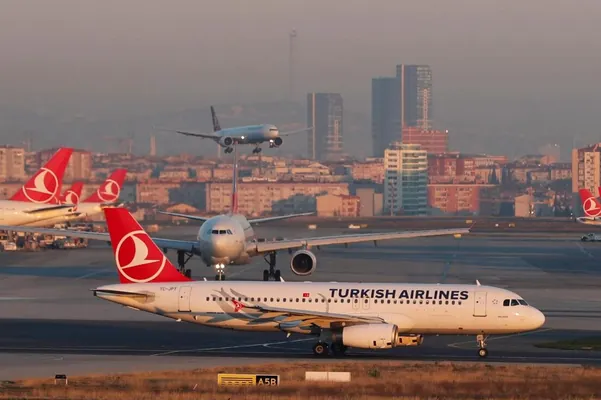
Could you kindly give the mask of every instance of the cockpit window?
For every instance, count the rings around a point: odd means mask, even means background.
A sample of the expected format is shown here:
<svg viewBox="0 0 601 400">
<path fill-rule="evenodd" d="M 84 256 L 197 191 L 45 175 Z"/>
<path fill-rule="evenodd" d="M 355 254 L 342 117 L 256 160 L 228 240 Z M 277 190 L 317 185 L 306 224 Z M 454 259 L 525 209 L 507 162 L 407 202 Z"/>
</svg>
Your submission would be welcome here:
<svg viewBox="0 0 601 400">
<path fill-rule="evenodd" d="M 511 306 L 518 306 L 519 304 L 517 300 L 516 299 L 512 299 L 511 302 Z"/>
<path fill-rule="evenodd" d="M 229 228 L 227 231 L 227 234 L 232 235 L 233 234 L 231 230 Z"/>
<path fill-rule="evenodd" d="M 528 304 L 525 300 L 521 299 L 518 299 L 519 304 L 527 306 Z"/>
<path fill-rule="evenodd" d="M 226 234 L 226 230 L 219 230 L 219 234 Z"/>
<path fill-rule="evenodd" d="M 508 307 L 506 306 L 510 306 L 510 301 L 509 299 L 505 299 L 503 302 L 503 306 Z"/>
<path fill-rule="evenodd" d="M 275 128 L 270 128 L 270 131 L 276 131 L 279 129 Z"/>
<path fill-rule="evenodd" d="M 219 231 L 217 230 L 212 230 L 211 233 L 214 234 L 219 234 Z"/>
</svg>

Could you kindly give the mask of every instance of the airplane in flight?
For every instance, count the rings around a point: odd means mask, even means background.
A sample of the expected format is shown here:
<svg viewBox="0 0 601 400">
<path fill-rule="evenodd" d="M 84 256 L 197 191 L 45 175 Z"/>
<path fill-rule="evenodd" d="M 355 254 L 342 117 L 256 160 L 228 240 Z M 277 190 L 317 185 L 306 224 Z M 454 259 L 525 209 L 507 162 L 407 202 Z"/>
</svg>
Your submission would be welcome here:
<svg viewBox="0 0 601 400">
<path fill-rule="evenodd" d="M 4 230 L 10 230 L 6 227 L 35 224 L 46 226 L 46 221 L 54 218 L 71 214 L 74 210 L 74 205 L 65 203 L 59 205 L 59 198 L 63 176 L 72 153 L 73 148 L 61 148 L 8 200 L 0 200 L 0 223 L 5 226 Z"/>
<path fill-rule="evenodd" d="M 478 343 L 478 356 L 487 357 L 486 340 L 489 335 L 522 333 L 540 328 L 545 322 L 545 314 L 529 304 L 519 295 L 506 289 L 483 285 L 449 284 L 320 282 L 284 282 L 274 283 L 237 281 L 227 282 L 192 281 L 177 270 L 127 210 L 123 208 L 104 209 L 120 283 L 101 286 L 93 290 L 94 296 L 137 310 L 155 314 L 176 320 L 220 328 L 244 331 L 293 333 L 316 336 L 318 340 L 313 347 L 313 354 L 325 357 L 330 351 L 335 355 L 343 355 L 348 348 L 371 349 L 388 349 L 399 346 L 421 346 L 425 335 L 475 335 Z"/>
<path fill-rule="evenodd" d="M 102 208 L 109 207 L 119 206 L 116 202 L 119 198 L 122 187 L 126 177 L 127 169 L 115 169 L 112 173 L 95 192 L 86 199 L 80 202 L 83 183 L 79 182 L 74 183 L 72 187 L 64 193 L 64 201 L 75 206 L 72 213 L 55 217 L 51 219 L 43 221 L 43 226 L 51 226 L 57 224 L 68 223 L 82 220 L 102 213 Z M 39 222 L 32 224 L 27 224 L 24 226 L 41 226 Z"/>
<path fill-rule="evenodd" d="M 237 189 L 237 159 L 235 155 L 232 196 L 232 207 L 229 213 L 211 217 L 203 217 L 170 212 L 160 212 L 164 214 L 203 222 L 195 240 L 168 239 L 152 237 L 156 244 L 166 252 L 170 249 L 177 251 L 179 269 L 190 277 L 191 271 L 185 268 L 186 264 L 194 255 L 199 256 L 206 266 L 216 268 L 215 280 L 225 280 L 225 266 L 230 265 L 244 265 L 250 263 L 253 257 L 262 256 L 270 268 L 263 271 L 263 281 L 273 279 L 278 282 L 282 273 L 276 268 L 276 252 L 285 250 L 291 253 L 295 249 L 290 262 L 291 271 L 298 276 L 312 275 L 317 265 L 316 255 L 310 251 L 311 247 L 319 247 L 328 245 L 357 243 L 399 239 L 463 234 L 470 232 L 470 228 L 391 232 L 327 236 L 268 241 L 257 241 L 252 225 L 314 214 L 313 212 L 251 219 L 250 220 L 238 212 Z M 110 242 L 108 233 L 96 232 L 71 231 L 43 228 L 14 227 L 12 230 L 65 236 Z M 0 225 L 0 230 L 6 229 Z"/>
<path fill-rule="evenodd" d="M 576 220 L 577 222 L 588 225 L 594 225 L 601 226 L 601 204 L 597 198 L 587 189 L 579 189 L 579 195 L 581 200 L 583 211 L 585 215 L 581 217 L 577 217 Z"/>
<path fill-rule="evenodd" d="M 211 139 L 218 143 L 221 147 L 225 148 L 224 153 L 232 153 L 234 144 L 248 144 L 255 145 L 255 149 L 253 149 L 253 153 L 259 153 L 261 150 L 260 144 L 268 142 L 271 149 L 282 145 L 284 136 L 309 131 L 312 127 L 292 131 L 280 132 L 276 125 L 268 124 L 252 125 L 221 129 L 219 122 L 213 106 L 211 106 L 211 110 L 214 133 L 201 133 L 177 130 L 167 130 L 189 136 Z"/>
</svg>

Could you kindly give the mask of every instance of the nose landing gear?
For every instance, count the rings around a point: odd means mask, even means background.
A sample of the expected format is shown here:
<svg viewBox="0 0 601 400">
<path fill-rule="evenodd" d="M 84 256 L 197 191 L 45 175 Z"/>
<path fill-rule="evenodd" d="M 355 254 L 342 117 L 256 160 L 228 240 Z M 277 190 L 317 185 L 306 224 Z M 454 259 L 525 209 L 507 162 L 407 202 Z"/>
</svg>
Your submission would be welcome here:
<svg viewBox="0 0 601 400">
<path fill-rule="evenodd" d="M 268 281 L 272 276 L 276 282 L 281 280 L 281 273 L 279 269 L 277 270 L 275 269 L 276 263 L 276 252 L 270 252 L 263 258 L 269 266 L 269 270 L 265 269 L 263 272 L 263 280 Z"/>
<path fill-rule="evenodd" d="M 225 265 L 223 264 L 217 264 L 215 265 L 216 273 L 215 280 L 217 281 L 221 281 L 225 280 L 225 272 L 224 274 Z"/>
<path fill-rule="evenodd" d="M 188 262 L 193 255 L 192 253 L 187 252 L 183 250 L 178 250 L 177 253 L 178 266 L 178 270 L 184 275 L 189 278 L 191 278 L 191 270 L 185 268 L 186 263 Z"/>
</svg>

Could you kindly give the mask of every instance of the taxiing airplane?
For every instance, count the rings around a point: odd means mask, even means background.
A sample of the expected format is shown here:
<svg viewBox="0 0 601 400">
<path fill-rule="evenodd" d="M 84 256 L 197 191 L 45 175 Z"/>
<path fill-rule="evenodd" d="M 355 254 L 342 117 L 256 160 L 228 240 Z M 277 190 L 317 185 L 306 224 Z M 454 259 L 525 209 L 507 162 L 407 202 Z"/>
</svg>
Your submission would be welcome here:
<svg viewBox="0 0 601 400">
<path fill-rule="evenodd" d="M 119 277 L 121 283 L 102 286 L 92 290 L 95 296 L 130 308 L 182 321 L 220 328 L 245 331 L 296 333 L 319 337 L 313 348 L 314 355 L 324 356 L 330 352 L 341 356 L 348 348 L 381 349 L 422 344 L 424 335 L 476 335 L 479 347 L 478 356 L 487 357 L 486 340 L 489 335 L 519 333 L 539 329 L 545 322 L 544 314 L 530 305 L 517 294 L 505 289 L 489 286 L 446 284 L 345 283 L 329 282 L 282 282 L 268 285 L 264 282 L 224 282 L 192 281 L 176 269 L 125 208 L 104 209 Z"/>
<path fill-rule="evenodd" d="M 43 226 L 47 225 L 46 221 L 56 217 L 68 215 L 74 211 L 74 204 L 59 204 L 58 197 L 61 189 L 63 176 L 73 150 L 69 148 L 61 148 L 32 176 L 9 200 L 0 200 L 0 223 L 4 226 L 3 230 L 8 230 L 7 227 L 35 224 Z"/>
<path fill-rule="evenodd" d="M 583 224 L 601 226 L 601 204 L 597 198 L 587 189 L 579 189 L 579 195 L 581 200 L 582 206 L 585 216 L 576 218 L 576 221 Z"/>
<path fill-rule="evenodd" d="M 268 142 L 270 148 L 278 147 L 282 145 L 283 141 L 282 137 L 293 134 L 309 131 L 312 127 L 292 131 L 280 132 L 277 126 L 270 124 L 250 125 L 223 129 L 221 128 L 213 106 L 211 106 L 214 133 L 201 133 L 177 130 L 170 130 L 184 135 L 197 137 L 211 139 L 218 143 L 220 146 L 225 148 L 225 153 L 232 153 L 234 144 L 250 144 L 255 145 L 255 149 L 253 149 L 253 153 L 258 153 L 261 151 L 260 144 Z"/>
<path fill-rule="evenodd" d="M 263 280 L 268 281 L 271 277 L 276 281 L 280 280 L 281 272 L 275 269 L 277 251 L 287 250 L 290 254 L 296 248 L 289 265 L 293 273 L 300 276 L 306 276 L 313 273 L 317 265 L 317 260 L 310 248 L 338 244 L 346 244 L 399 239 L 463 234 L 470 232 L 470 228 L 411 231 L 327 236 L 268 241 L 257 241 L 252 225 L 314 214 L 314 212 L 252 219 L 249 220 L 238 212 L 237 189 L 237 159 L 235 155 L 232 197 L 232 207 L 229 213 L 212 217 L 202 217 L 170 212 L 160 212 L 164 214 L 203 222 L 198 232 L 196 240 L 179 240 L 152 237 L 156 244 L 166 252 L 170 249 L 177 251 L 179 268 L 182 272 L 189 276 L 192 272 L 184 267 L 194 254 L 200 257 L 207 267 L 214 267 L 216 271 L 215 280 L 225 280 L 225 265 L 242 265 L 250 263 L 252 257 L 263 256 L 270 268 L 263 271 Z M 40 228 L 14 227 L 13 230 L 81 238 L 91 240 L 110 241 L 108 233 L 74 231 Z M 0 230 L 6 229 L 0 225 Z"/>
</svg>

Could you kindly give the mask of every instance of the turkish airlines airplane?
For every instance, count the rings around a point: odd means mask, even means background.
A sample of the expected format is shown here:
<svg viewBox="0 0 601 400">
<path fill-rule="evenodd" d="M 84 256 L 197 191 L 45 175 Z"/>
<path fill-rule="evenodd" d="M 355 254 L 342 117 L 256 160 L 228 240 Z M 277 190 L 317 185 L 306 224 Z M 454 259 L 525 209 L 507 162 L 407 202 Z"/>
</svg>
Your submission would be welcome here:
<svg viewBox="0 0 601 400">
<path fill-rule="evenodd" d="M 74 212 L 68 215 L 60 216 L 43 222 L 43 226 L 41 223 L 33 223 L 25 225 L 26 227 L 47 226 L 51 226 L 57 224 L 67 223 L 82 220 L 102 213 L 102 208 L 118 206 L 116 202 L 119 198 L 122 187 L 127 173 L 127 169 L 116 169 L 91 196 L 81 202 L 80 199 L 83 184 L 79 182 L 74 183 L 70 190 L 64 193 L 65 201 L 71 201 L 71 204 L 75 205 Z"/>
<path fill-rule="evenodd" d="M 283 141 L 282 136 L 284 136 L 296 133 L 306 132 L 313 128 L 311 127 L 292 131 L 282 132 L 274 125 L 268 124 L 252 125 L 221 129 L 220 124 L 212 105 L 211 110 L 214 133 L 200 133 L 176 130 L 171 131 L 190 136 L 211 139 L 218 143 L 220 146 L 225 148 L 225 153 L 232 153 L 234 144 L 254 144 L 253 154 L 261 151 L 260 145 L 265 142 L 268 142 L 270 148 L 278 147 L 282 145 Z"/>
<path fill-rule="evenodd" d="M 216 271 L 215 280 L 225 280 L 225 265 L 244 265 L 250 263 L 252 257 L 263 256 L 270 268 L 263 271 L 263 280 L 268 281 L 271 277 L 276 281 L 280 281 L 281 271 L 275 269 L 277 251 L 299 249 L 292 255 L 290 266 L 293 273 L 300 276 L 312 275 L 318 262 L 310 248 L 336 244 L 345 244 L 411 238 L 462 234 L 470 232 L 469 228 L 411 231 L 392 232 L 315 237 L 269 241 L 257 241 L 252 225 L 314 214 L 314 212 L 252 219 L 248 220 L 238 212 L 237 191 L 237 178 L 233 178 L 233 183 L 231 212 L 209 218 L 169 212 L 160 213 L 203 222 L 198 232 L 196 240 L 182 240 L 153 238 L 156 244 L 165 251 L 172 249 L 177 251 L 179 269 L 190 277 L 191 271 L 184 266 L 195 255 L 199 256 L 207 267 L 214 267 Z M 14 230 L 72 237 L 110 242 L 108 233 L 58 230 L 42 228 L 15 227 Z M 234 177 L 237 177 L 237 162 L 234 162 Z"/>
<path fill-rule="evenodd" d="M 79 204 L 82 191 L 83 187 L 83 182 L 77 181 L 72 184 L 72 186 L 61 195 L 58 202 L 60 204 L 71 204 L 75 205 Z"/>
<path fill-rule="evenodd" d="M 11 227 L 36 223 L 45 225 L 45 221 L 57 217 L 71 214 L 74 210 L 74 204 L 59 204 L 58 197 L 61 189 L 63 176 L 73 150 L 69 148 L 61 148 L 34 174 L 9 200 L 0 200 L 0 223 L 4 225 L 3 230 L 11 230 Z"/>
<path fill-rule="evenodd" d="M 192 281 L 177 270 L 127 210 L 122 208 L 109 208 L 104 210 L 119 277 L 121 283 L 103 286 L 94 289 L 95 296 L 118 304 L 181 321 L 221 328 L 245 331 L 297 333 L 319 337 L 313 348 L 314 355 L 326 355 L 330 350 L 335 354 L 344 354 L 347 348 L 376 349 L 388 349 L 398 346 L 421 345 L 424 335 L 477 335 L 480 357 L 487 357 L 486 339 L 488 335 L 521 333 L 538 329 L 545 323 L 545 316 L 515 293 L 505 289 L 482 285 L 366 283 L 308 282 L 285 282 L 275 283 L 235 281 L 229 282 Z"/>
<path fill-rule="evenodd" d="M 585 216 L 576 218 L 576 221 L 583 224 L 592 225 L 596 225 L 601 226 L 601 204 L 597 198 L 587 189 L 580 189 L 579 193 L 583 209 Z"/>
</svg>

